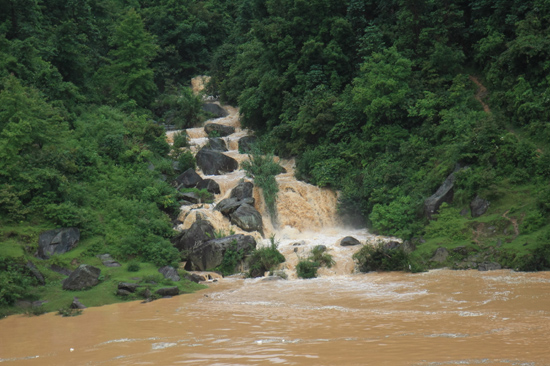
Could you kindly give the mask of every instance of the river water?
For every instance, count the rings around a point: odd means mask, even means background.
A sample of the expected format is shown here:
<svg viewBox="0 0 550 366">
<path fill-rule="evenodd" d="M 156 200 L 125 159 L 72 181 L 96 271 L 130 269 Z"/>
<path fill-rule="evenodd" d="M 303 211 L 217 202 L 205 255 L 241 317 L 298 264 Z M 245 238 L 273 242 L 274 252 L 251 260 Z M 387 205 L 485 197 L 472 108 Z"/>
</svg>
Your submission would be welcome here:
<svg viewBox="0 0 550 366">
<path fill-rule="evenodd" d="M 280 161 L 288 173 L 276 177 L 280 190 L 277 201 L 277 220 L 272 220 L 267 214 L 261 193 L 255 188 L 256 208 L 263 214 L 266 237 L 274 235 L 287 261 L 281 266 L 289 280 L 244 279 L 232 276 L 209 284 L 209 289 L 196 293 L 147 303 L 133 302 L 86 309 L 82 316 L 63 318 L 52 313 L 38 317 L 12 316 L 0 321 L 0 363 L 10 365 L 392 365 L 550 365 L 550 273 L 518 273 L 505 270 L 489 272 L 440 270 L 417 274 L 399 273 L 355 273 L 352 257 L 359 247 L 340 247 L 339 241 L 350 234 L 367 246 L 378 241 L 398 240 L 372 235 L 365 230 L 345 228 L 336 215 L 337 194 L 332 191 L 311 186 L 293 179 L 294 161 Z M 315 245 L 325 245 L 337 263 L 332 269 L 321 268 L 317 279 L 301 280 L 296 278 L 295 266 L 299 259 L 307 256 Z M 215 203 L 181 207 L 179 230 L 188 228 L 199 215 L 210 220 L 217 230 L 245 234 L 214 209 Z M 237 140 L 249 132 L 240 128 L 238 110 L 227 106 L 230 116 L 214 121 L 236 127 L 236 133 L 225 138 L 230 151 L 226 153 L 241 162 L 248 157 L 237 152 Z M 244 171 L 239 170 L 223 176 L 207 176 L 219 182 L 222 191 L 215 201 L 228 197 L 232 188 L 247 178 Z M 202 128 L 188 130 L 192 150 L 196 151 L 208 141 Z M 269 245 L 269 240 L 253 232 L 260 245 Z"/>
</svg>

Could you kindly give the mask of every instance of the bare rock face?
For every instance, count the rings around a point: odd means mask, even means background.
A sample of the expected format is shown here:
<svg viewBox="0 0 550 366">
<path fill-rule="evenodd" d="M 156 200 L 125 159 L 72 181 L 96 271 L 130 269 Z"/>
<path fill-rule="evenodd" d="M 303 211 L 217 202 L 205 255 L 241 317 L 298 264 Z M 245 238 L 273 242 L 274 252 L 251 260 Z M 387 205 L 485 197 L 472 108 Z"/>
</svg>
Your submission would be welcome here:
<svg viewBox="0 0 550 366">
<path fill-rule="evenodd" d="M 101 271 L 100 269 L 86 264 L 81 264 L 77 269 L 72 272 L 68 278 L 64 280 L 63 285 L 63 290 L 80 290 L 91 287 L 96 286 L 99 282 L 99 278 Z"/>
<path fill-rule="evenodd" d="M 232 223 L 238 226 L 242 229 L 249 232 L 256 231 L 263 233 L 263 223 L 261 215 L 254 207 L 247 204 L 243 204 L 229 216 Z"/>
<path fill-rule="evenodd" d="M 222 175 L 226 173 L 232 172 L 238 168 L 238 162 L 234 159 L 220 152 L 207 149 L 203 148 L 196 155 L 196 160 L 197 164 L 206 175 Z"/>
<path fill-rule="evenodd" d="M 219 135 L 220 136 L 224 137 L 232 134 L 235 132 L 235 128 L 231 126 L 224 125 L 215 123 L 207 123 L 204 128 L 205 132 L 210 135 L 212 132 L 216 131 Z"/>
<path fill-rule="evenodd" d="M 39 239 L 38 258 L 46 259 L 55 254 L 62 254 L 74 248 L 78 244 L 80 237 L 80 232 L 78 228 L 64 228 L 60 229 L 56 229 L 44 232 L 40 234 Z"/>
</svg>

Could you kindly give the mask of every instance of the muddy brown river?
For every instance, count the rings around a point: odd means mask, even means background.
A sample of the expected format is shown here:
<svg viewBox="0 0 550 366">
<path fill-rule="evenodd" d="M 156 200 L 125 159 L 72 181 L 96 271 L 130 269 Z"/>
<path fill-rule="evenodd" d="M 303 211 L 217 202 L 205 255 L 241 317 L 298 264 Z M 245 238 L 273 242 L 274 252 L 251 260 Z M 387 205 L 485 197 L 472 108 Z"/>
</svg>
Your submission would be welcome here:
<svg viewBox="0 0 550 366">
<path fill-rule="evenodd" d="M 378 273 L 324 277 L 311 280 L 268 281 L 227 278 L 211 285 L 209 289 L 197 293 L 147 303 L 133 302 L 86 309 L 81 316 L 66 319 L 51 313 L 38 317 L 13 316 L 0 321 L 0 362 L 7 365 L 481 365 L 550 365 L 550 273 L 517 273 L 505 270 L 490 272 L 438 270 L 420 274 Z"/>
</svg>

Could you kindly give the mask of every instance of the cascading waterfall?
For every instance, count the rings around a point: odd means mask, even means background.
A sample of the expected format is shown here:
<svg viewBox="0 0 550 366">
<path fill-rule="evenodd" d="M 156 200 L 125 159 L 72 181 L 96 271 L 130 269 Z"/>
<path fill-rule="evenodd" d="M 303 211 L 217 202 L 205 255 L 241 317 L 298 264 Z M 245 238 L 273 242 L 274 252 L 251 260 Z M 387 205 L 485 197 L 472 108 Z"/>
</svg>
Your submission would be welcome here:
<svg viewBox="0 0 550 366">
<path fill-rule="evenodd" d="M 361 246 L 343 247 L 339 245 L 340 240 L 347 236 L 353 236 L 364 244 L 392 240 L 388 238 L 369 234 L 366 229 L 347 229 L 339 219 L 337 213 L 337 193 L 325 188 L 320 188 L 294 179 L 295 159 L 286 160 L 275 157 L 276 161 L 287 171 L 275 177 L 280 190 L 276 199 L 277 225 L 272 223 L 260 188 L 254 187 L 255 208 L 263 215 L 264 237 L 258 232 L 249 233 L 230 223 L 228 219 L 215 209 L 215 205 L 223 199 L 228 198 L 232 189 L 242 180 L 254 182 L 252 178 L 247 177 L 245 170 L 239 169 L 224 175 L 205 175 L 200 169 L 196 172 L 204 179 L 212 179 L 219 184 L 221 193 L 216 196 L 213 204 L 198 204 L 182 207 L 178 218 L 182 223 L 175 228 L 181 230 L 188 229 L 197 219 L 198 215 L 210 221 L 216 230 L 228 233 L 232 232 L 253 235 L 260 246 L 270 244 L 270 237 L 274 235 L 280 250 L 287 260 L 281 266 L 289 278 L 295 278 L 295 267 L 299 260 L 308 256 L 312 249 L 318 245 L 326 246 L 328 253 L 332 255 L 337 264 L 331 268 L 320 268 L 319 276 L 351 274 L 355 268 L 352 256 Z M 241 129 L 238 109 L 230 106 L 222 106 L 228 112 L 228 116 L 207 121 L 235 127 L 235 133 L 223 138 L 229 150 L 223 153 L 239 161 L 239 167 L 249 156 L 238 152 L 238 140 L 250 133 L 245 129 Z M 208 136 L 202 127 L 186 129 L 190 145 L 189 149 L 195 153 L 208 143 Z M 180 131 L 167 132 L 167 141 L 173 143 L 173 134 Z M 198 83 L 194 82 L 194 88 L 198 89 Z"/>
</svg>

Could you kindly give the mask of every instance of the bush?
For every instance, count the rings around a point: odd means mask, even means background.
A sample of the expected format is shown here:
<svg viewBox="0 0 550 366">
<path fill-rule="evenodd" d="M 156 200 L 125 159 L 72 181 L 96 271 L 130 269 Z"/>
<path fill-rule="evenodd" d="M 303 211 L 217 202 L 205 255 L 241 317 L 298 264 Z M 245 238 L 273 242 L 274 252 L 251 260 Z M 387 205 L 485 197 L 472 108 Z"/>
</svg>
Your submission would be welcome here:
<svg viewBox="0 0 550 366">
<path fill-rule="evenodd" d="M 410 259 L 408 254 L 400 248 L 392 249 L 387 248 L 384 243 L 380 243 L 374 246 L 366 245 L 362 247 L 360 251 L 356 253 L 353 257 L 357 263 L 361 272 L 379 271 L 377 270 L 386 271 L 404 271 L 409 270 Z"/>
<path fill-rule="evenodd" d="M 163 118 L 165 123 L 174 125 L 180 129 L 192 127 L 201 121 L 201 108 L 202 102 L 199 96 L 194 96 L 190 88 L 178 86 L 179 87 L 169 86 L 166 93 L 159 96 L 153 105 L 156 115 Z"/>
<path fill-rule="evenodd" d="M 270 247 L 265 247 L 258 249 L 253 250 L 250 256 L 247 261 L 249 268 L 248 277 L 259 277 L 263 276 L 265 272 L 273 270 L 276 266 L 285 261 L 284 256 L 278 251 L 277 247 L 278 245 L 275 240 L 274 236 L 270 237 L 271 243 Z"/>
<path fill-rule="evenodd" d="M 30 276 L 24 265 L 16 260 L 0 257 L 0 306 L 5 305 L 13 305 L 16 301 L 24 298 L 28 296 L 29 290 L 35 281 Z"/>
<path fill-rule="evenodd" d="M 127 271 L 130 272 L 136 272 L 140 271 L 141 267 L 139 262 L 135 261 L 132 261 L 128 263 L 127 267 Z"/>
<path fill-rule="evenodd" d="M 317 272 L 318 268 L 322 265 L 318 262 L 315 262 L 309 259 L 305 259 L 307 260 L 301 260 L 296 267 L 296 269 L 298 277 L 305 279 L 309 279 L 314 278 L 317 276 Z"/>
<path fill-rule="evenodd" d="M 523 271 L 539 271 L 550 270 L 550 243 L 545 243 L 535 248 L 532 253 L 517 259 L 515 264 L 517 269 Z"/>
<path fill-rule="evenodd" d="M 182 172 L 187 170 L 190 168 L 195 169 L 196 167 L 196 161 L 194 156 L 191 152 L 186 150 L 181 153 L 178 158 L 178 167 Z"/>
<path fill-rule="evenodd" d="M 173 135 L 173 146 L 172 144 L 173 149 L 179 149 L 185 147 L 189 147 L 188 135 L 185 131 L 181 131 L 176 133 Z"/>
<path fill-rule="evenodd" d="M 237 242 L 235 239 L 230 245 L 230 246 L 225 252 L 223 257 L 222 262 L 215 270 L 221 272 L 223 276 L 231 275 L 235 273 L 235 269 L 240 262 L 244 259 L 245 251 L 243 250 L 236 250 Z"/>
</svg>

